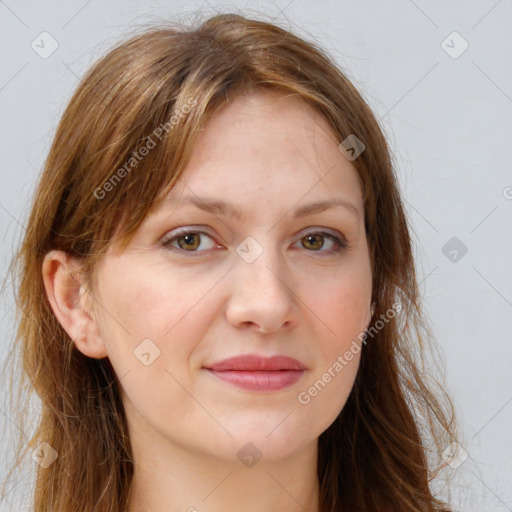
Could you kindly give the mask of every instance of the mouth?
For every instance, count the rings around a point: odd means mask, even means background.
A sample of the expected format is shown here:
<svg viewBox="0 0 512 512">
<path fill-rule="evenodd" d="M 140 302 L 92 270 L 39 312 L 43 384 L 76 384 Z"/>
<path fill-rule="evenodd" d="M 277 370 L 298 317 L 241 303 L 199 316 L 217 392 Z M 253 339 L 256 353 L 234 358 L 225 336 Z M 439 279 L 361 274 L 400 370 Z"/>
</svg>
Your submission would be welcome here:
<svg viewBox="0 0 512 512">
<path fill-rule="evenodd" d="M 263 357 L 255 355 L 242 355 L 220 361 L 204 367 L 209 373 L 217 378 L 234 386 L 248 390 L 262 392 L 277 391 L 288 387 L 298 382 L 307 370 L 305 366 L 299 361 L 293 358 L 281 355 L 270 357 Z"/>
</svg>

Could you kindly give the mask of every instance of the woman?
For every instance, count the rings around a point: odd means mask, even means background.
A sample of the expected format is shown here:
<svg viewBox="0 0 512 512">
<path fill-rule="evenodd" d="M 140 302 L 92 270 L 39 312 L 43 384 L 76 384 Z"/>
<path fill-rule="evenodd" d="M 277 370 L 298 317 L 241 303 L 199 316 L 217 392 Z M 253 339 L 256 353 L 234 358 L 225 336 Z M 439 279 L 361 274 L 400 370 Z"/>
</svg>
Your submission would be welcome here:
<svg viewBox="0 0 512 512">
<path fill-rule="evenodd" d="M 62 118 L 35 195 L 27 231 L 12 272 L 19 272 L 18 303 L 21 313 L 17 339 L 26 377 L 30 379 L 42 403 L 40 422 L 29 448 L 38 466 L 33 511 L 257 511 L 447 511 L 432 489 L 433 478 L 443 464 L 441 453 L 456 440 L 453 406 L 442 390 L 429 387 L 414 358 L 431 336 L 420 309 L 409 231 L 385 138 L 367 104 L 321 49 L 272 24 L 235 15 L 218 15 L 189 30 L 170 27 L 151 29 L 117 46 L 96 64 L 81 83 Z"/>
</svg>

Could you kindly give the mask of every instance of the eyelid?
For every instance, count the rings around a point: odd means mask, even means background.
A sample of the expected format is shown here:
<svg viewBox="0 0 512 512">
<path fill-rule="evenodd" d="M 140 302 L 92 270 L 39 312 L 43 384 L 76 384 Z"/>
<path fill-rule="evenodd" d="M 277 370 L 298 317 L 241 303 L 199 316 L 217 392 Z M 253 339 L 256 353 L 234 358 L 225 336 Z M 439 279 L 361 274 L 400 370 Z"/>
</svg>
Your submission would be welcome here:
<svg viewBox="0 0 512 512">
<path fill-rule="evenodd" d="M 170 246 L 170 242 L 181 236 L 192 233 L 204 235 L 210 238 L 215 244 L 219 245 L 214 238 L 204 227 L 191 225 L 191 226 L 180 227 L 173 230 L 169 232 L 163 236 L 160 242 L 163 247 L 169 247 L 178 251 L 181 253 L 188 253 L 188 255 L 192 255 L 201 253 L 206 251 L 187 251 Z"/>
<path fill-rule="evenodd" d="M 303 238 L 310 235 L 320 235 L 331 239 L 336 248 L 328 250 L 320 250 L 316 251 L 303 248 L 306 252 L 322 255 L 333 255 L 341 251 L 351 248 L 343 234 L 329 228 L 315 227 L 308 227 L 300 231 L 296 236 L 297 240 L 294 244 L 298 243 Z M 188 251 L 171 246 L 171 242 L 177 238 L 191 233 L 204 235 L 208 237 L 220 248 L 214 237 L 202 226 L 189 225 L 189 226 L 180 227 L 173 230 L 163 236 L 160 242 L 162 246 L 171 250 L 177 251 L 181 254 L 192 257 L 199 255 L 204 252 L 208 252 L 208 250 L 197 251 Z"/>
</svg>

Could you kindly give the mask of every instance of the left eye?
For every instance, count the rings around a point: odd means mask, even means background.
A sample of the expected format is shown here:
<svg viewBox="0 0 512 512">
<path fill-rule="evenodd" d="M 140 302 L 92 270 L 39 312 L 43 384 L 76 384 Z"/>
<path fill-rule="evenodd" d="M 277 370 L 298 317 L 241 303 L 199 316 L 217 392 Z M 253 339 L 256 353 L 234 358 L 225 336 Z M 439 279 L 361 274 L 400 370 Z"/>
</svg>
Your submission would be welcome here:
<svg viewBox="0 0 512 512">
<path fill-rule="evenodd" d="M 330 253 L 337 252 L 348 247 L 348 245 L 340 238 L 332 234 L 324 232 L 320 232 L 316 233 L 310 233 L 301 238 L 303 248 L 307 245 L 312 246 L 314 252 Z M 325 238 L 331 240 L 331 249 L 322 251 L 318 251 L 318 247 L 319 243 L 323 247 Z"/>
<path fill-rule="evenodd" d="M 181 230 L 177 233 L 171 234 L 171 236 L 165 237 L 161 244 L 165 247 L 169 246 L 180 251 L 192 253 L 197 252 L 203 252 L 196 250 L 202 245 L 201 236 L 208 238 L 211 242 L 209 247 L 203 247 L 203 249 L 209 249 L 217 246 L 208 233 L 200 230 Z M 337 252 L 348 247 L 348 245 L 345 241 L 333 234 L 326 232 L 310 232 L 299 239 L 303 248 L 310 249 L 310 252 L 328 253 L 328 254 Z M 325 239 L 330 240 L 331 248 L 324 250 L 320 250 L 325 246 Z"/>
</svg>

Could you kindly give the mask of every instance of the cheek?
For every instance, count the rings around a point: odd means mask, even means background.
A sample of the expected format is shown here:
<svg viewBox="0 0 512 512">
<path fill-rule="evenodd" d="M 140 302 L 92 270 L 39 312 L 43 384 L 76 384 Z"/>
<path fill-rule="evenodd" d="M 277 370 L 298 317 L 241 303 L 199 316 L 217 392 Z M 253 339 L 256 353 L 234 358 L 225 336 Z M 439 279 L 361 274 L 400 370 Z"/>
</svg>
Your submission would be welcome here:
<svg viewBox="0 0 512 512">
<path fill-rule="evenodd" d="M 309 378 L 300 389 L 297 397 L 298 407 L 302 408 L 310 427 L 317 430 L 318 435 L 332 423 L 343 408 L 352 389 L 360 363 L 361 353 L 364 348 L 361 340 L 369 319 L 369 310 L 371 298 L 371 273 L 369 264 L 348 266 L 334 277 L 328 285 L 315 293 L 312 304 L 317 326 L 316 334 L 317 362 Z"/>
<path fill-rule="evenodd" d="M 150 267 L 139 262 L 131 264 L 127 257 L 125 261 L 110 262 L 109 272 L 103 272 L 98 323 L 102 338 L 106 345 L 112 363 L 118 375 L 124 375 L 127 371 L 141 366 L 140 355 L 146 354 L 143 359 L 151 361 L 151 367 L 179 371 L 184 374 L 187 369 L 189 356 L 216 314 L 212 301 L 214 288 L 222 277 L 222 273 L 204 270 L 191 273 L 190 269 L 177 269 L 168 264 L 157 265 Z"/>
<path fill-rule="evenodd" d="M 184 416 L 195 414 L 196 406 L 189 393 L 194 384 L 191 373 L 190 356 L 212 322 L 216 312 L 209 292 L 221 278 L 210 272 L 198 275 L 175 270 L 171 272 L 163 266 L 142 272 L 137 270 L 145 265 L 118 266 L 103 281 L 101 296 L 100 332 L 108 350 L 109 358 L 130 406 L 143 418 L 152 418 L 157 423 L 157 418 L 172 418 L 178 413 Z"/>
<path fill-rule="evenodd" d="M 338 350 L 343 350 L 344 346 L 366 329 L 369 318 L 372 284 L 370 266 L 358 265 L 348 266 L 329 279 L 322 279 L 322 286 L 313 287 L 311 282 L 307 288 L 315 290 L 314 294 L 309 293 L 304 297 L 309 297 L 306 302 L 310 307 L 317 320 L 317 324 L 322 327 L 322 336 L 318 337 L 323 340 L 322 349 L 325 353 L 331 355 Z"/>
<path fill-rule="evenodd" d="M 317 336 L 318 364 L 314 371 L 313 380 L 320 379 L 327 383 L 329 387 L 343 389 L 343 394 L 350 388 L 357 372 L 362 344 L 361 340 L 367 325 L 370 296 L 370 292 L 363 283 L 343 281 L 340 285 L 334 286 L 326 292 L 316 312 L 321 321 L 317 323 L 318 327 Z M 343 359 L 343 371 L 336 363 L 341 355 Z M 361 286 L 351 286 L 357 283 Z M 325 373 L 331 371 L 330 375 Z M 327 330 L 328 335 L 324 335 Z M 336 378 L 331 376 L 335 374 Z"/>
<path fill-rule="evenodd" d="M 337 289 L 328 296 L 330 300 L 324 299 L 322 311 L 318 316 L 322 315 L 322 319 L 329 328 L 329 335 L 325 336 L 326 328 L 319 328 L 316 335 L 317 343 L 317 354 L 316 363 L 309 377 L 301 387 L 296 397 L 299 409 L 306 420 L 308 427 L 319 435 L 332 424 L 343 408 L 352 389 L 359 368 L 361 353 L 364 348 L 361 340 L 366 326 L 368 303 L 368 293 L 355 293 L 351 287 L 344 290 Z"/>
<path fill-rule="evenodd" d="M 338 355 L 331 360 L 329 364 L 318 370 L 300 390 L 296 397 L 298 414 L 304 419 L 303 428 L 317 436 L 323 433 L 335 420 L 343 409 L 352 390 L 359 366 L 360 354 L 354 354 L 352 359 L 343 363 L 337 360 Z M 343 352 L 339 355 L 343 358 Z"/>
</svg>

